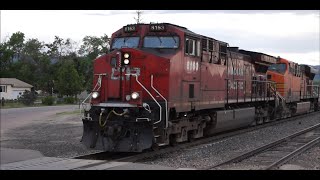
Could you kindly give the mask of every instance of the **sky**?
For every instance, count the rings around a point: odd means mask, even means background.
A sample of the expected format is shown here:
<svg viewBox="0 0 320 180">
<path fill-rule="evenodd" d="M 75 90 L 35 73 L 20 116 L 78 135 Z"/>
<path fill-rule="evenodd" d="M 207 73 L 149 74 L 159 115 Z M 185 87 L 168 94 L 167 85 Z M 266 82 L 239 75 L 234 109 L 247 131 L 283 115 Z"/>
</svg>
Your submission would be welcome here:
<svg viewBox="0 0 320 180">
<path fill-rule="evenodd" d="M 142 23 L 149 23 L 151 22 L 158 23 L 166 22 L 176 24 L 187 28 L 196 33 L 229 43 L 230 46 L 235 46 L 246 50 L 262 52 L 274 56 L 278 56 L 301 64 L 320 65 L 320 11 L 300 11 L 296 10 L 292 11 L 286 10 L 282 11 L 270 10 L 248 10 L 250 11 L 241 10 L 142 10 Z M 23 32 L 27 38 L 37 38 L 41 41 L 48 43 L 53 41 L 56 35 L 62 38 L 70 38 L 79 44 L 84 36 L 102 36 L 106 33 L 109 37 L 114 32 L 126 25 L 135 23 L 136 10 L 74 10 L 70 11 L 50 10 L 21 10 L 17 11 L 9 10 L 1 10 L 1 42 L 10 37 L 12 33 L 19 31 Z"/>
</svg>

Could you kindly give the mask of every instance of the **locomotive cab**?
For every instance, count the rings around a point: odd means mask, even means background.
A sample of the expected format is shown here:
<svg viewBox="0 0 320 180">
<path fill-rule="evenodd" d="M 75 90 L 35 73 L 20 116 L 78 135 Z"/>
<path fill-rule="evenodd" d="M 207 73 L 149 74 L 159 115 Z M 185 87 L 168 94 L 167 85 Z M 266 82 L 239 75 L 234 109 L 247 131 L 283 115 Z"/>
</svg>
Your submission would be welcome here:
<svg viewBox="0 0 320 180">
<path fill-rule="evenodd" d="M 280 58 L 277 64 L 274 64 L 269 67 L 267 73 L 268 79 L 275 82 L 277 91 L 284 97 L 287 103 L 294 102 L 296 102 L 300 100 L 301 92 L 301 82 L 303 81 L 302 74 L 301 69 L 300 71 L 300 66 L 297 64 L 282 58 Z"/>
<path fill-rule="evenodd" d="M 286 72 L 287 68 L 287 64 L 285 63 L 280 63 L 276 64 L 273 64 L 268 67 L 267 76 L 268 80 L 276 83 L 276 88 L 283 97 L 284 95 L 284 79 Z"/>
<path fill-rule="evenodd" d="M 281 96 L 280 98 L 282 103 L 286 103 L 286 113 L 291 115 L 308 112 L 308 111 L 317 110 L 319 106 L 317 101 L 319 97 L 319 87 L 312 84 L 312 81 L 309 80 L 313 78 L 314 74 L 312 73 L 309 66 L 305 65 L 299 65 L 295 63 L 279 57 L 277 64 L 274 64 L 269 67 L 267 73 L 268 80 L 272 81 L 276 83 L 276 91 L 278 91 Z"/>
</svg>

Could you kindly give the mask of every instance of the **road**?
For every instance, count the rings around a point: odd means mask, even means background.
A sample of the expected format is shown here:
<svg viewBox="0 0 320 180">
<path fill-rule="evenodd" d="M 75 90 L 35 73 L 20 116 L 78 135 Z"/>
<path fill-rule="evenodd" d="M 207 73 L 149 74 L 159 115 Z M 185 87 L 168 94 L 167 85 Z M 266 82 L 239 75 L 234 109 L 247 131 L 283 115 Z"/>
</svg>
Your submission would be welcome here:
<svg viewBox="0 0 320 180">
<path fill-rule="evenodd" d="M 62 106 L 48 106 L 38 107 L 18 108 L 4 109 L 0 109 L 1 117 L 0 121 L 1 121 L 0 127 L 1 131 L 1 135 L 3 135 L 6 131 L 21 127 L 38 121 L 41 120 L 45 120 L 49 117 L 58 113 L 77 110 L 79 109 L 79 105 L 64 105 Z"/>
<path fill-rule="evenodd" d="M 1 115 L 1 133 L 0 144 L 1 150 L 0 164 L 24 160 L 44 156 L 50 156 L 55 157 L 62 156 L 66 157 L 89 153 L 91 151 L 85 147 L 80 142 L 82 134 L 82 122 L 80 118 L 79 109 L 79 105 L 66 105 L 62 106 L 56 106 L 36 107 L 24 108 L 4 109 L 0 109 Z"/>
</svg>

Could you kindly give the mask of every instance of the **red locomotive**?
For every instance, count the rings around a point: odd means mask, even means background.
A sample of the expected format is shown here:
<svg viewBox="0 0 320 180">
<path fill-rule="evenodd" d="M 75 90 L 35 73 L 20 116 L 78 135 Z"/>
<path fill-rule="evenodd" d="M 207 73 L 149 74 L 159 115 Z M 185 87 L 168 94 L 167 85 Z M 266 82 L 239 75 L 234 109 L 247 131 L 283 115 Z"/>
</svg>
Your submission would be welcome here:
<svg viewBox="0 0 320 180">
<path fill-rule="evenodd" d="M 215 133 L 233 129 L 262 123 L 291 116 L 296 114 L 319 110 L 319 87 L 313 86 L 311 82 L 314 76 L 309 66 L 296 64 L 287 60 L 256 52 L 240 50 L 236 47 L 229 47 L 227 43 L 212 38 L 197 34 L 183 27 L 167 23 L 160 24 L 139 24 L 127 25 L 112 34 L 112 43 L 110 52 L 94 60 L 94 87 L 90 96 L 90 108 L 84 112 L 82 142 L 88 147 L 106 151 L 135 152 L 199 138 Z"/>
</svg>

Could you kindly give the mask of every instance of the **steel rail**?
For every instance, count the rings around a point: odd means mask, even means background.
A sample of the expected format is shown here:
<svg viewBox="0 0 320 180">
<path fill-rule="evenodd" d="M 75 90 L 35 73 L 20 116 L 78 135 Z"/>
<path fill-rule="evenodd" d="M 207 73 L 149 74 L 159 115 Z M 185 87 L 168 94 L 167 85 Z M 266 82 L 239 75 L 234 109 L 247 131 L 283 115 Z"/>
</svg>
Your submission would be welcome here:
<svg viewBox="0 0 320 180">
<path fill-rule="evenodd" d="M 221 163 L 205 168 L 205 170 L 214 169 L 214 168 L 228 164 L 235 163 L 242 161 L 251 157 L 259 153 L 269 149 L 283 143 L 288 141 L 296 137 L 311 131 L 315 129 L 320 127 L 320 123 L 302 130 L 298 132 L 285 137 L 278 140 L 262 146 L 248 152 L 247 152 L 235 157 Z"/>
<path fill-rule="evenodd" d="M 269 167 L 264 168 L 264 170 L 270 170 L 275 168 L 279 166 L 284 164 L 290 160 L 294 157 L 308 150 L 313 147 L 319 143 L 320 143 L 320 137 L 318 137 L 310 141 L 294 151 L 290 153 L 284 157 L 275 162 L 268 166 Z"/>
</svg>

